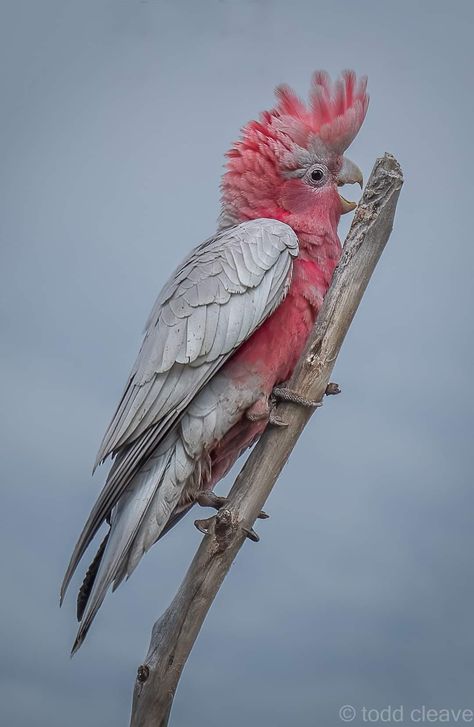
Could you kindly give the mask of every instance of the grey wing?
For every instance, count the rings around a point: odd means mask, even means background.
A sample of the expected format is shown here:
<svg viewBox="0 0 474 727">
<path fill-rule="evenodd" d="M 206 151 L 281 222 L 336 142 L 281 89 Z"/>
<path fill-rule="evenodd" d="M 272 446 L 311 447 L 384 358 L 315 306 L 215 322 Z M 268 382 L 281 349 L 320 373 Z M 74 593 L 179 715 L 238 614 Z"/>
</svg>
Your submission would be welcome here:
<svg viewBox="0 0 474 727">
<path fill-rule="evenodd" d="M 278 306 L 285 296 L 291 279 L 292 260 L 298 253 L 298 240 L 292 229 L 286 224 L 271 219 L 257 219 L 229 228 L 195 248 L 164 287 L 157 300 L 146 325 L 144 339 L 124 392 L 99 449 L 96 465 L 113 453 L 117 456 L 106 483 L 92 511 L 76 546 L 63 585 L 63 593 L 81 557 L 100 526 L 119 499 L 131 477 L 180 417 L 188 404 L 220 367 Z"/>
<path fill-rule="evenodd" d="M 105 435 L 98 454 L 96 464 L 123 447 L 133 442 L 149 428 L 166 420 L 171 411 L 184 409 L 190 393 L 192 398 L 208 378 L 222 365 L 224 358 L 236 350 L 277 306 L 284 296 L 285 283 L 291 270 L 291 259 L 298 254 L 298 242 L 295 234 L 289 226 L 274 220 L 260 219 L 238 225 L 210 239 L 194 250 L 174 274 L 159 296 L 146 325 L 144 340 L 123 395 Z"/>
</svg>

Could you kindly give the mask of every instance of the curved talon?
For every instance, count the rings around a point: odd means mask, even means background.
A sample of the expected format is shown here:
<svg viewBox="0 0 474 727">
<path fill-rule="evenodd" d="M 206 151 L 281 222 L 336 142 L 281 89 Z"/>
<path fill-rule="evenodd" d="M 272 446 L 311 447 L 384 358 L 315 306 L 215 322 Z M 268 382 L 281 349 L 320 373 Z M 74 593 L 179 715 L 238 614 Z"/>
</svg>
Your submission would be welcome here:
<svg viewBox="0 0 474 727">
<path fill-rule="evenodd" d="M 260 538 L 253 528 L 250 528 L 242 527 L 242 529 L 245 533 L 247 538 L 253 541 L 254 542 L 259 542 Z"/>
<path fill-rule="evenodd" d="M 198 519 L 194 521 L 194 524 L 197 529 L 202 533 L 206 535 L 209 535 L 209 527 L 211 523 L 214 518 L 214 516 L 212 516 L 212 517 L 204 519 Z"/>
<path fill-rule="evenodd" d="M 308 399 L 300 395 L 296 392 L 288 388 L 284 387 L 275 387 L 271 393 L 278 399 L 289 402 L 306 407 L 317 408 L 322 406 L 324 404 L 321 402 L 317 402 Z"/>
<path fill-rule="evenodd" d="M 200 492 L 196 499 L 196 503 L 203 507 L 211 507 L 217 510 L 219 510 L 227 505 L 230 500 L 226 497 L 218 496 L 212 491 L 207 492 Z M 194 521 L 194 524 L 203 534 L 208 532 L 200 528 L 200 524 L 209 523 L 212 519 L 212 517 L 206 519 Z M 270 517 L 263 509 L 256 517 L 260 519 L 267 519 Z"/>
<path fill-rule="evenodd" d="M 287 421 L 285 421 L 275 413 L 272 410 L 269 417 L 269 424 L 282 428 L 285 428 L 289 426 Z"/>
</svg>

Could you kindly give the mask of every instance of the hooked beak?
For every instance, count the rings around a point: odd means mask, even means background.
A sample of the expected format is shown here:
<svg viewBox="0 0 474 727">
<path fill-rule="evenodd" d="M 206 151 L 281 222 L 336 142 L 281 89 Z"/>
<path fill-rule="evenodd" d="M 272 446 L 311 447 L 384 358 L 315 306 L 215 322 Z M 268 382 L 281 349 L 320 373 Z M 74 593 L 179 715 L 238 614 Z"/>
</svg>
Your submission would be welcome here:
<svg viewBox="0 0 474 727">
<path fill-rule="evenodd" d="M 347 158 L 343 156 L 343 163 L 336 179 L 337 186 L 343 186 L 347 184 L 353 184 L 358 183 L 362 190 L 363 180 L 363 176 L 361 171 L 357 165 Z M 352 211 L 357 207 L 357 203 L 347 200 L 339 193 L 342 209 L 342 214 L 344 214 Z"/>
</svg>

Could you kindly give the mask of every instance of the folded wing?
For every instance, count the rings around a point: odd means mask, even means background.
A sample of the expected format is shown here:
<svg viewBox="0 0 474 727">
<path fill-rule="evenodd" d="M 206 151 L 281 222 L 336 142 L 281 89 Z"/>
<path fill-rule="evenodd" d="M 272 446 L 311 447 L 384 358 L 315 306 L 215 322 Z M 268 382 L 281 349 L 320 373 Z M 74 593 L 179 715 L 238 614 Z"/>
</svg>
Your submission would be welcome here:
<svg viewBox="0 0 474 727">
<path fill-rule="evenodd" d="M 96 466 L 110 455 L 117 455 L 105 485 L 88 519 L 74 550 L 61 590 L 62 598 L 79 561 L 102 523 L 117 503 L 131 479 L 180 417 L 190 402 L 222 365 L 277 307 L 285 297 L 291 280 L 292 260 L 298 253 L 298 239 L 290 227 L 276 220 L 258 219 L 229 228 L 195 248 L 176 271 L 160 293 L 146 325 L 143 343 L 116 411 L 106 432 L 97 457 Z"/>
</svg>

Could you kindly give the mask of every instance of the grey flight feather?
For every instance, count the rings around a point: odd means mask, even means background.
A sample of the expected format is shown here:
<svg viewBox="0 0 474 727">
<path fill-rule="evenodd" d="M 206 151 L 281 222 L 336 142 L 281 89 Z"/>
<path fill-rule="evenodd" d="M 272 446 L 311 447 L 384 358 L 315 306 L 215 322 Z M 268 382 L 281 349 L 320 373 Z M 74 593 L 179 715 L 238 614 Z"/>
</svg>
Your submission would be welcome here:
<svg viewBox="0 0 474 727">
<path fill-rule="evenodd" d="M 177 269 L 158 297 L 146 325 L 143 343 L 116 411 L 106 432 L 97 457 L 96 466 L 113 453 L 117 455 L 104 487 L 78 540 L 66 573 L 61 591 L 62 598 L 79 561 L 102 523 L 119 501 L 127 486 L 177 422 L 191 401 L 242 343 L 253 333 L 284 299 L 291 279 L 292 259 L 298 255 L 298 240 L 292 229 L 286 224 L 271 219 L 256 219 L 224 230 L 195 248 Z"/>
</svg>

